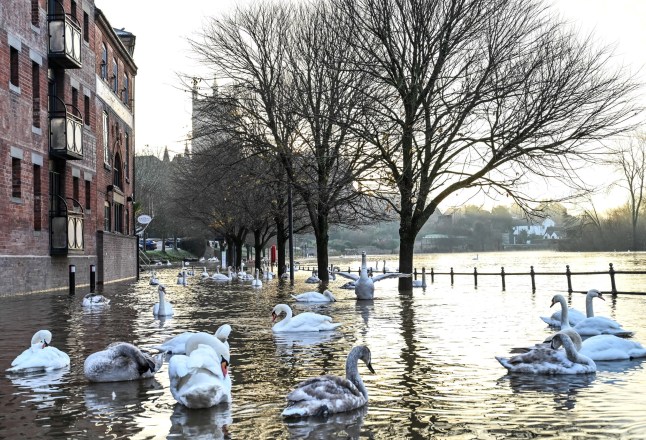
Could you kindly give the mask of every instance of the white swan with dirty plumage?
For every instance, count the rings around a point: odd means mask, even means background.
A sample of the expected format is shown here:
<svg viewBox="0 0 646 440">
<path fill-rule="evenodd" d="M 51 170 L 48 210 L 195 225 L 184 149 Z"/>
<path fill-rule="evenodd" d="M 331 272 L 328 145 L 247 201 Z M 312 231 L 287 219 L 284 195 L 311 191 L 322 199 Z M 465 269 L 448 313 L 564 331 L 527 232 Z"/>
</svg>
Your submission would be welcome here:
<svg viewBox="0 0 646 440">
<path fill-rule="evenodd" d="M 620 337 L 632 337 L 635 332 L 623 329 L 619 323 L 607 317 L 594 316 L 593 305 L 592 298 L 597 298 L 605 300 L 600 292 L 596 289 L 590 289 L 586 296 L 586 313 L 587 317 L 583 320 L 577 323 L 573 328 L 582 336 L 592 336 L 608 334 Z"/>
<path fill-rule="evenodd" d="M 231 402 L 231 381 L 228 371 L 230 359 L 229 349 L 217 338 L 207 333 L 198 333 L 191 336 L 186 343 L 186 355 L 178 355 L 171 357 L 168 367 L 171 393 L 177 402 L 189 408 L 208 408 L 224 402 Z"/>
<path fill-rule="evenodd" d="M 587 374 L 596 372 L 596 365 L 594 361 L 578 352 L 574 344 L 568 335 L 564 332 L 559 332 L 552 338 L 552 346 L 548 348 L 537 348 L 523 354 L 506 358 L 495 356 L 499 363 L 511 373 L 538 374 L 552 375 L 569 374 Z M 557 349 L 558 346 L 562 346 L 564 350 Z"/>
<path fill-rule="evenodd" d="M 158 285 L 159 283 L 159 281 L 155 273 L 156 272 L 152 272 L 151 277 L 149 283 L 151 285 Z"/>
<path fill-rule="evenodd" d="M 162 283 L 158 286 L 159 302 L 153 305 L 153 316 L 173 316 L 174 312 L 171 304 L 165 300 L 165 291 L 166 293 L 165 287 Z"/>
<path fill-rule="evenodd" d="M 31 346 L 25 350 L 12 361 L 10 368 L 5 371 L 10 372 L 50 371 L 64 368 L 70 365 L 70 359 L 68 355 L 55 347 L 50 346 L 52 338 L 52 333 L 48 330 L 39 330 L 33 336 L 31 340 Z"/>
<path fill-rule="evenodd" d="M 85 295 L 83 299 L 83 304 L 82 302 L 83 307 L 100 307 L 105 306 L 110 304 L 110 300 L 104 296 L 93 292 L 92 292 Z"/>
<path fill-rule="evenodd" d="M 367 346 L 355 346 L 347 356 L 346 365 L 346 377 L 344 378 L 338 376 L 326 375 L 308 379 L 300 383 L 287 395 L 288 405 L 282 412 L 282 417 L 294 417 L 325 416 L 329 414 L 349 411 L 365 406 L 368 401 L 368 393 L 358 371 L 358 361 L 362 360 L 374 375 L 374 370 L 371 364 L 371 352 Z"/>
<path fill-rule="evenodd" d="M 188 331 L 177 335 L 166 340 L 160 345 L 153 347 L 153 348 L 165 353 L 176 354 L 186 354 L 186 344 L 189 338 L 199 332 Z M 214 336 L 222 342 L 228 349 L 229 347 L 228 338 L 232 329 L 229 324 L 223 324 L 215 332 Z"/>
<path fill-rule="evenodd" d="M 206 267 L 203 267 L 203 270 L 201 274 L 200 273 L 201 278 L 205 279 L 210 277 L 210 276 L 207 270 L 206 271 Z"/>
<path fill-rule="evenodd" d="M 143 352 L 137 347 L 129 343 L 123 342 L 116 342 L 111 344 L 105 349 L 101 351 L 93 353 L 87 357 L 84 363 L 84 373 L 87 379 L 93 382 L 112 382 L 136 380 L 152 377 L 160 369 L 163 362 L 163 354 L 152 356 Z"/>
<path fill-rule="evenodd" d="M 284 319 L 274 324 L 272 328 L 273 332 L 309 332 L 333 330 L 342 324 L 340 323 L 333 323 L 331 317 L 310 312 L 304 312 L 294 316 L 291 309 L 287 304 L 277 304 L 272 311 L 272 322 L 276 321 L 277 317 L 284 313 L 286 315 Z"/>
<path fill-rule="evenodd" d="M 211 277 L 214 281 L 225 282 L 226 282 L 232 281 L 231 270 L 230 266 L 229 268 L 228 266 L 228 275 L 223 275 L 225 274 L 220 273 L 220 266 L 217 266 L 216 271 Z"/>
<path fill-rule="evenodd" d="M 255 278 L 253 279 L 251 284 L 252 286 L 257 288 L 262 287 L 262 280 L 259 279 L 259 270 L 257 269 L 255 269 Z"/>
<path fill-rule="evenodd" d="M 367 270 L 366 253 L 362 251 L 362 262 L 360 271 L 360 275 L 343 272 L 336 272 L 336 274 L 352 280 L 355 282 L 355 293 L 357 299 L 366 300 L 370 300 L 374 298 L 374 283 L 387 278 L 411 277 L 411 274 L 406 274 L 394 272 L 370 276 L 369 278 Z"/>
<path fill-rule="evenodd" d="M 291 295 L 296 301 L 301 302 L 336 302 L 336 299 L 330 290 L 324 290 L 324 292 L 322 293 L 314 291 L 306 292 L 296 295 Z"/>
</svg>

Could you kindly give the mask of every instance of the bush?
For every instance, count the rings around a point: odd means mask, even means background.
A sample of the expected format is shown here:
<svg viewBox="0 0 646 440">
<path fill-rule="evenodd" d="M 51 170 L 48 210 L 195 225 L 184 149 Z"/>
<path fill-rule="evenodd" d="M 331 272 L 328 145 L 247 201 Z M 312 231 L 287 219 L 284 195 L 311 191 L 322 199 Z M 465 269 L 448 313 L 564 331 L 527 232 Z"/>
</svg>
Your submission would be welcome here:
<svg viewBox="0 0 646 440">
<path fill-rule="evenodd" d="M 182 239 L 181 246 L 182 249 L 198 257 L 203 256 L 206 250 L 206 239 L 199 237 L 190 237 L 185 239 Z"/>
</svg>

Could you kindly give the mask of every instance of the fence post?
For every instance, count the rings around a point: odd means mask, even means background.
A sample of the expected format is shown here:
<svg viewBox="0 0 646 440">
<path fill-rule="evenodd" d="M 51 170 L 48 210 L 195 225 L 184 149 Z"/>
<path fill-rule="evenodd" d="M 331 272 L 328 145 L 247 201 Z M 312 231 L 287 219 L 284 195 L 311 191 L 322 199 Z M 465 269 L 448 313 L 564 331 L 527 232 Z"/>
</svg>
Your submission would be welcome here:
<svg viewBox="0 0 646 440">
<path fill-rule="evenodd" d="M 478 280 L 477 276 L 478 276 L 477 272 L 477 268 L 474 267 L 474 287 L 477 289 L 478 284 Z"/>
<path fill-rule="evenodd" d="M 431 268 L 431 273 L 430 271 L 431 277 L 431 283 L 434 283 L 434 270 L 435 269 Z"/>
<path fill-rule="evenodd" d="M 571 274 L 569 265 L 566 265 L 566 273 L 568 288 L 568 293 L 572 293 L 573 292 L 571 280 Z"/>
<path fill-rule="evenodd" d="M 70 266 L 69 264 L 69 294 L 71 295 L 75 295 L 75 265 L 71 264 Z"/>
<path fill-rule="evenodd" d="M 536 289 L 535 284 L 535 274 L 533 266 L 530 266 L 530 272 L 532 288 L 532 292 L 535 292 Z"/>
<path fill-rule="evenodd" d="M 425 269 L 426 268 L 422 267 L 422 287 L 426 288 L 428 286 L 426 286 Z"/>
<path fill-rule="evenodd" d="M 414 268 L 414 280 L 417 280 L 417 270 L 418 269 Z"/>
<path fill-rule="evenodd" d="M 95 292 L 96 284 L 96 278 L 95 280 L 96 274 L 96 266 L 94 265 L 90 265 L 90 293 L 94 293 Z"/>
<path fill-rule="evenodd" d="M 615 271 L 613 267 L 613 263 L 610 263 L 609 266 L 609 271 L 611 283 L 611 290 L 613 295 L 615 295 L 617 292 L 615 280 Z"/>
<path fill-rule="evenodd" d="M 453 267 L 451 267 L 450 270 L 450 276 L 451 284 L 453 287 L 454 281 L 454 274 Z"/>
<path fill-rule="evenodd" d="M 506 291 L 506 287 L 505 274 L 504 267 L 501 267 L 501 272 L 502 286 L 502 290 L 505 291 Z"/>
</svg>

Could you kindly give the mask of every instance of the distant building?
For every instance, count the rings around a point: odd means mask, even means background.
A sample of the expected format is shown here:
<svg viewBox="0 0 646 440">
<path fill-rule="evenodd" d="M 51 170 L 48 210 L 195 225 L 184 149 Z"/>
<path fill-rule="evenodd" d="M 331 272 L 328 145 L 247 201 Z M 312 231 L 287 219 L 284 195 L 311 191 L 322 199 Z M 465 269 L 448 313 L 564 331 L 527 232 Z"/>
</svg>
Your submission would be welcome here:
<svg viewBox="0 0 646 440">
<path fill-rule="evenodd" d="M 132 206 L 134 197 L 134 80 L 137 68 L 133 60 L 135 36 L 123 30 L 114 30 L 92 0 L 77 1 L 69 0 L 3 0 L 0 28 L 0 171 L 4 184 L 0 196 L 0 237 L 0 265 L 4 273 L 10 273 L 13 281 L 0 286 L 0 295 L 17 294 L 68 287 L 70 265 L 75 265 L 77 286 L 89 284 L 91 265 L 96 267 L 96 282 L 104 283 L 135 277 L 137 252 Z"/>
<path fill-rule="evenodd" d="M 540 237 L 544 239 L 561 239 L 555 228 L 555 222 L 550 218 L 545 218 L 542 223 L 538 224 L 531 224 L 514 226 L 512 232 L 515 242 L 517 243 L 516 239 L 524 230 L 527 234 L 527 236 L 535 236 Z"/>
</svg>

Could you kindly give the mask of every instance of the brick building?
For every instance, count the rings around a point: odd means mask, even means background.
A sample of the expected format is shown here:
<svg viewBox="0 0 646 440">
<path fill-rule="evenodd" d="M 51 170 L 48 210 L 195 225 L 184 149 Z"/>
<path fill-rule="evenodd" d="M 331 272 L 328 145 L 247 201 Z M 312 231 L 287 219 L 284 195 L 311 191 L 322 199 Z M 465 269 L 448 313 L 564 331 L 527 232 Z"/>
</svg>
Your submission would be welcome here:
<svg viewBox="0 0 646 440">
<path fill-rule="evenodd" d="M 0 296 L 68 288 L 69 266 L 75 265 L 77 286 L 89 285 L 91 265 L 95 267 L 97 283 L 105 283 L 136 277 L 137 240 L 134 234 L 133 208 L 134 176 L 134 98 L 136 67 L 133 58 L 135 37 L 126 31 L 113 29 L 93 0 L 3 0 L 0 6 L 0 272 L 15 282 L 0 285 Z"/>
</svg>

